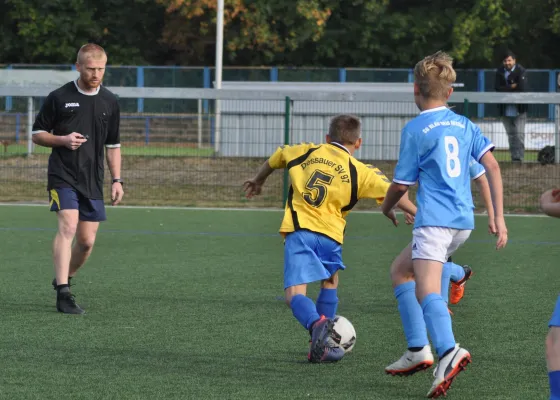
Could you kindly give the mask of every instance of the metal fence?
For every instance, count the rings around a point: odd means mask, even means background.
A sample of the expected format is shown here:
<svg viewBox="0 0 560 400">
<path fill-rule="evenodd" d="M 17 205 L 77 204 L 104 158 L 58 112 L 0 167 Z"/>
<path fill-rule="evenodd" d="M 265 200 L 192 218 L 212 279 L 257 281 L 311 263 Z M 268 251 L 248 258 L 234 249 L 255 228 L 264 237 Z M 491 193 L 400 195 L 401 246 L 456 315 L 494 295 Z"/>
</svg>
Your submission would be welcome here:
<svg viewBox="0 0 560 400">
<path fill-rule="evenodd" d="M 163 106 L 159 111 L 142 113 L 126 111 L 122 113 L 121 132 L 123 159 L 123 176 L 126 180 L 126 204 L 193 206 L 258 206 L 281 207 L 286 196 L 287 178 L 281 171 L 273 174 L 261 198 L 250 202 L 244 199 L 241 187 L 244 180 L 252 177 L 257 167 L 280 145 L 304 142 L 322 142 L 327 131 L 330 118 L 338 113 L 353 113 L 362 118 L 364 146 L 355 154 L 358 159 L 375 164 L 391 178 L 398 154 L 400 132 L 405 123 L 418 113 L 409 93 L 349 92 L 319 92 L 315 90 L 285 91 L 244 91 L 234 90 L 108 87 L 119 96 L 122 103 L 139 99 L 186 102 L 194 112 L 171 112 Z M 537 211 L 539 194 L 560 182 L 558 110 L 560 94 L 510 94 L 455 92 L 449 102 L 456 112 L 470 116 L 497 146 L 496 155 L 500 161 L 504 178 L 505 206 L 509 212 Z M 48 89 L 0 88 L 0 97 L 9 95 L 19 104 L 26 104 L 28 111 L 0 113 L 0 201 L 47 201 L 46 180 L 49 149 L 34 146 L 30 141 L 30 124 Z M 507 137 L 500 119 L 495 117 L 477 118 L 474 114 L 481 103 L 490 108 L 504 102 L 530 104 L 530 109 L 553 108 L 552 116 L 531 114 L 526 125 L 526 155 L 524 164 L 512 164 L 509 157 Z M 548 145 L 556 145 L 556 164 L 540 165 L 537 161 L 538 151 Z M 375 208 L 373 201 L 359 203 L 359 208 Z M 478 208 L 483 207 L 475 191 L 475 200 Z"/>
<path fill-rule="evenodd" d="M 339 82 L 343 83 L 362 82 L 384 82 L 405 83 L 413 81 L 413 69 L 330 68 L 276 67 L 223 67 L 223 81 L 270 82 Z M 103 83 L 108 86 L 139 87 L 167 87 L 212 88 L 216 69 L 212 67 L 143 66 L 114 66 L 108 65 Z M 126 111 L 139 113 L 178 112 L 195 112 L 193 104 L 181 100 L 137 98 L 124 102 L 123 106 Z M 461 82 L 464 86 L 455 90 L 469 92 L 494 92 L 495 69 L 457 69 L 457 82 Z M 531 92 L 558 92 L 557 78 L 560 70 L 542 70 L 532 69 L 527 71 L 528 85 Z M 14 64 L 0 66 L 0 68 L 17 69 L 47 69 L 68 70 L 75 69 L 74 65 L 66 64 L 46 65 Z M 472 110 L 472 116 L 479 118 L 498 116 L 497 108 L 491 104 L 481 103 Z M 25 109 L 25 104 L 17 103 L 17 99 L 9 97 L 0 103 L 0 109 L 7 112 Z M 552 110 L 544 106 L 535 107 L 530 111 L 533 116 L 545 116 L 552 117 Z"/>
</svg>

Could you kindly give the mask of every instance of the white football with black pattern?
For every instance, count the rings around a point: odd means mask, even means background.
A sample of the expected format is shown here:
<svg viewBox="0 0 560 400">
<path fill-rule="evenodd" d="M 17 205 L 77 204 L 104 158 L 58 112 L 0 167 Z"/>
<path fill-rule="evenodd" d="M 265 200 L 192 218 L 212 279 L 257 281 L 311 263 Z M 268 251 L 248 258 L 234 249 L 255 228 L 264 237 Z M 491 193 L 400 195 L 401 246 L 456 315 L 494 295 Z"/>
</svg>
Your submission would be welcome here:
<svg viewBox="0 0 560 400">
<path fill-rule="evenodd" d="M 351 351 L 354 347 L 356 342 L 356 332 L 354 327 L 350 321 L 346 318 L 337 314 L 333 320 L 334 322 L 332 337 L 335 343 L 347 353 Z"/>
</svg>

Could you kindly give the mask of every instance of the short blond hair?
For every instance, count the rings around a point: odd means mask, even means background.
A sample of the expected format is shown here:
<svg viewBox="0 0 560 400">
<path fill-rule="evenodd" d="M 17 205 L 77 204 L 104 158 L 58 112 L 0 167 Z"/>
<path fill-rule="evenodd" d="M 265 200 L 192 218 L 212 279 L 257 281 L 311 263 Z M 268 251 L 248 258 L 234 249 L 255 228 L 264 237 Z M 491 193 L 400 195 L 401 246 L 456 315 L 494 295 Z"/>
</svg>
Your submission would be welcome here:
<svg viewBox="0 0 560 400">
<path fill-rule="evenodd" d="M 456 79 L 456 73 L 452 66 L 453 58 L 443 51 L 439 51 L 434 54 L 428 56 L 417 63 L 414 69 L 414 78 L 422 97 L 427 98 L 440 100 L 441 99 L 446 99 L 449 91 Z"/>
<path fill-rule="evenodd" d="M 357 116 L 342 114 L 332 118 L 329 128 L 329 134 L 331 141 L 346 145 L 354 145 L 361 135 L 361 121 Z"/>
<path fill-rule="evenodd" d="M 77 56 L 77 63 L 82 64 L 85 60 L 87 58 L 91 57 L 97 60 L 107 56 L 105 50 L 100 46 L 93 43 L 89 43 L 82 46 L 79 50 Z"/>
</svg>

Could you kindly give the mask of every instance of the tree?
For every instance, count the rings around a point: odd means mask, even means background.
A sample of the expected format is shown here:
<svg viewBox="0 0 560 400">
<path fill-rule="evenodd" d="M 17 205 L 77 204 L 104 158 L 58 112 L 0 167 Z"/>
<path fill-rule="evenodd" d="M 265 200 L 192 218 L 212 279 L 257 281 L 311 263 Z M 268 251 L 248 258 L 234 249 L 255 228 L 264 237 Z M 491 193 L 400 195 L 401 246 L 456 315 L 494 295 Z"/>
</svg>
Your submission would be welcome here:
<svg viewBox="0 0 560 400">
<path fill-rule="evenodd" d="M 331 11 L 323 5 L 321 0 L 270 1 L 266 0 L 226 0 L 224 16 L 224 63 L 241 65 L 254 65 L 274 63 L 285 59 L 290 52 L 298 49 L 301 44 L 308 41 L 315 42 L 320 38 L 325 28 L 325 24 Z M 170 55 L 175 62 L 183 65 L 200 64 L 210 65 L 214 63 L 215 48 L 216 10 L 217 4 L 216 0 L 157 0 L 167 7 L 167 18 L 163 33 L 162 43 L 174 52 Z"/>
<path fill-rule="evenodd" d="M 451 34 L 451 49 L 450 53 L 460 62 L 469 65 L 476 65 L 483 66 L 492 64 L 500 47 L 507 39 L 511 35 L 510 15 L 505 11 L 504 0 L 476 0 L 470 10 L 461 12 L 457 14 Z"/>
<path fill-rule="evenodd" d="M 52 0 L 47 2 L 39 0 L 6 0 L 3 6 L 3 31 L 0 40 L 0 60 L 4 63 L 67 63 L 75 57 L 76 49 L 76 42 L 85 43 L 97 32 L 93 20 L 93 11 L 87 7 L 84 0 Z"/>
<path fill-rule="evenodd" d="M 428 2 L 421 2 L 410 0 L 355 0 L 351 2 L 332 1 L 332 16 L 327 22 L 325 34 L 319 42 L 315 56 L 318 63 L 331 66 L 382 67 L 400 67 L 409 68 L 425 55 L 438 50 L 444 50 L 450 53 L 460 65 L 467 66 L 476 63 L 484 65 L 492 63 L 494 49 L 509 33 L 507 15 L 501 0 L 435 0 Z"/>
<path fill-rule="evenodd" d="M 110 56 L 110 63 L 115 64 L 141 64 L 160 59 L 160 47 L 158 42 L 165 9 L 153 0 L 98 0 L 93 4 L 85 0 L 7 0 L 0 3 L 0 10 L 3 16 L 1 28 L 2 34 L 0 38 L 0 62 L 7 63 L 69 64 L 75 62 L 76 53 L 80 46 L 89 42 L 95 42 L 105 47 Z"/>
<path fill-rule="evenodd" d="M 559 29 L 559 6 L 556 0 L 532 0 L 531 5 L 531 12 L 528 13 L 527 4 L 519 0 L 504 0 L 506 7 L 509 11 L 510 17 L 511 31 L 502 47 L 508 47 L 516 53 L 517 58 L 525 67 L 534 68 L 557 68 L 560 64 L 560 57 L 558 53 Z"/>
<path fill-rule="evenodd" d="M 96 9 L 93 17 L 96 22 L 97 28 L 96 40 L 108 53 L 112 65 L 118 64 L 125 65 L 165 64 L 167 57 L 166 49 L 161 46 L 160 41 L 165 14 L 165 7 L 153 0 L 96 0 Z"/>
<path fill-rule="evenodd" d="M 453 55 L 458 68 L 493 68 L 499 63 L 503 49 L 509 48 L 516 53 L 520 62 L 528 68 L 558 68 L 560 60 L 557 48 L 560 32 L 560 3 L 556 0 L 532 0 L 529 13 L 527 1 L 519 0 L 277 0 L 225 0 L 224 64 L 244 66 L 276 65 L 283 66 L 410 68 L 425 55 L 442 49 Z M 42 0 L 0 0 L 0 63 L 70 63 L 74 61 L 77 49 L 86 42 L 94 41 L 107 49 L 110 64 L 134 64 L 207 66 L 215 64 L 216 0 Z"/>
</svg>

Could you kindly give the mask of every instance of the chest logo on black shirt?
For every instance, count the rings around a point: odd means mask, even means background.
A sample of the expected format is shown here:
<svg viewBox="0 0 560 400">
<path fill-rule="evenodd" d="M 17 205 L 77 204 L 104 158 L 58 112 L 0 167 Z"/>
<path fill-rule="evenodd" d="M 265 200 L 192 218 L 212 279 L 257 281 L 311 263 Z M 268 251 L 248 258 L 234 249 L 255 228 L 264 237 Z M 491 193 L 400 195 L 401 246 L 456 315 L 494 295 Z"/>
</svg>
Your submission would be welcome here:
<svg viewBox="0 0 560 400">
<path fill-rule="evenodd" d="M 79 103 L 66 103 L 65 106 L 65 108 L 78 107 L 79 107 Z"/>
</svg>

